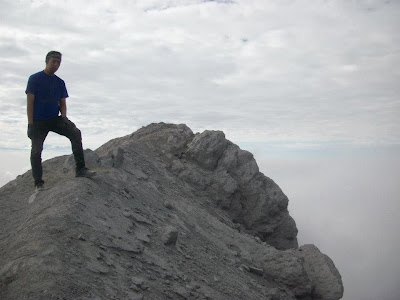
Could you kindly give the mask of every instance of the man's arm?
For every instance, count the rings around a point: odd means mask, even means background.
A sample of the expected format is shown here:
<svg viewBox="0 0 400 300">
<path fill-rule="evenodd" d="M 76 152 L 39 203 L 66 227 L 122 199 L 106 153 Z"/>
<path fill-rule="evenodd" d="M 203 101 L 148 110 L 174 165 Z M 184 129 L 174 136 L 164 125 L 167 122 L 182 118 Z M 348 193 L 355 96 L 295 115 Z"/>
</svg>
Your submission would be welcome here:
<svg viewBox="0 0 400 300">
<path fill-rule="evenodd" d="M 27 110 L 28 124 L 33 124 L 33 117 L 34 107 L 35 95 L 30 93 L 27 93 Z"/>
<path fill-rule="evenodd" d="M 67 109 L 66 102 L 66 98 L 61 98 L 60 103 L 60 110 L 62 117 L 66 117 L 67 115 Z"/>
</svg>

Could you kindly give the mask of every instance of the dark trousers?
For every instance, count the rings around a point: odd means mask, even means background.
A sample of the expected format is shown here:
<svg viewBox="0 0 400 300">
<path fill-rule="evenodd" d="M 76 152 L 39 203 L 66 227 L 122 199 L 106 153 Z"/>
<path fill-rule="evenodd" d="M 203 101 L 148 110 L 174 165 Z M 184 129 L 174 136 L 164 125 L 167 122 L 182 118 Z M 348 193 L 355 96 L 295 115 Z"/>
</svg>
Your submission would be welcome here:
<svg viewBox="0 0 400 300">
<path fill-rule="evenodd" d="M 66 118 L 59 116 L 50 120 L 40 121 L 34 121 L 33 128 L 33 135 L 31 138 L 32 144 L 30 161 L 31 159 L 32 174 L 35 181 L 35 185 L 41 183 L 45 183 L 42 179 L 42 173 L 43 175 L 41 154 L 43 149 L 43 144 L 49 132 L 51 131 L 67 137 L 71 142 L 72 149 L 76 164 L 76 169 L 78 170 L 85 167 L 84 155 L 82 145 L 81 131 L 75 126 L 75 124 Z"/>
</svg>

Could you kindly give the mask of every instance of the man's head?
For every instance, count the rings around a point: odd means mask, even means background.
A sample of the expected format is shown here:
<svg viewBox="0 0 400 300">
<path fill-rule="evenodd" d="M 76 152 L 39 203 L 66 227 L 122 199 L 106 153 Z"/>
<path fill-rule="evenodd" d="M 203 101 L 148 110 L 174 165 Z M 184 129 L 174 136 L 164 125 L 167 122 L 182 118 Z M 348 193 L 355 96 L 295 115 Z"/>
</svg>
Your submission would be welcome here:
<svg viewBox="0 0 400 300">
<path fill-rule="evenodd" d="M 45 73 L 49 75 L 53 75 L 58 69 L 60 67 L 62 55 L 60 52 L 56 51 L 50 51 L 46 56 L 46 64 Z"/>
<path fill-rule="evenodd" d="M 46 64 L 48 63 L 51 58 L 55 58 L 60 60 L 61 62 L 62 54 L 60 52 L 56 51 L 50 51 L 46 56 L 46 61 L 45 59 Z"/>
</svg>

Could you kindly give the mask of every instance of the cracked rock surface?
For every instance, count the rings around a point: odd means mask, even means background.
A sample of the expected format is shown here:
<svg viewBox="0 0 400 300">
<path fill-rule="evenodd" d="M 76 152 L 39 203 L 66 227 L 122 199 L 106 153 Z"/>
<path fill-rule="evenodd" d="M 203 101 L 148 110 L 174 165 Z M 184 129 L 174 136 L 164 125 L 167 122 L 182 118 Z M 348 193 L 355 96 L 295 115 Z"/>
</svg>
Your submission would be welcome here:
<svg viewBox="0 0 400 300">
<path fill-rule="evenodd" d="M 43 163 L 45 190 L 35 194 L 32 185 L 31 170 L 0 188 L 0 299 L 208 299 L 221 300 L 244 299 L 249 300 L 340 299 L 344 293 L 341 277 L 333 262 L 314 245 L 298 246 L 296 224 L 287 211 L 288 199 L 276 183 L 260 172 L 252 154 L 229 141 L 221 131 L 206 131 L 195 134 L 185 125 L 157 123 L 143 128 L 130 135 L 112 140 L 94 151 L 85 150 L 87 166 L 98 174 L 92 179 L 74 177 L 74 160 L 72 155 L 53 158 Z"/>
</svg>

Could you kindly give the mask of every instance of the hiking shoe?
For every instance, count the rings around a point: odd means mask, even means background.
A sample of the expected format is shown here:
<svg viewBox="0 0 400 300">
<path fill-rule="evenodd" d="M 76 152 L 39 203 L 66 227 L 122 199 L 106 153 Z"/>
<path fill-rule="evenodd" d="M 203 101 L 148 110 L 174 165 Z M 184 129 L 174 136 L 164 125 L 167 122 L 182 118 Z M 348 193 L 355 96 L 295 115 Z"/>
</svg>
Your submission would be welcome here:
<svg viewBox="0 0 400 300">
<path fill-rule="evenodd" d="M 77 171 L 76 172 L 76 177 L 82 177 L 91 178 L 97 173 L 93 171 L 90 171 L 88 168 L 84 167 L 82 168 Z"/>
<path fill-rule="evenodd" d="M 36 192 L 43 191 L 44 190 L 44 186 L 43 183 L 39 183 L 35 185 L 35 190 Z"/>
</svg>

